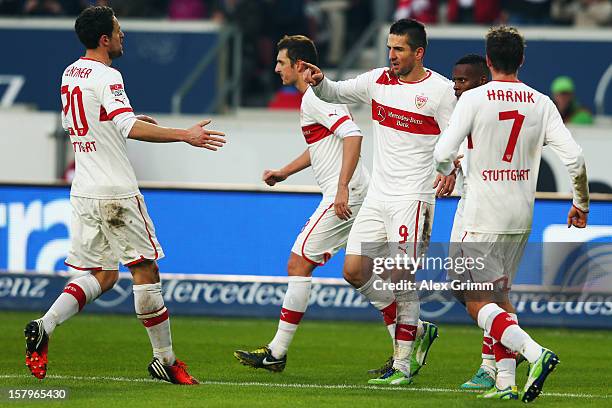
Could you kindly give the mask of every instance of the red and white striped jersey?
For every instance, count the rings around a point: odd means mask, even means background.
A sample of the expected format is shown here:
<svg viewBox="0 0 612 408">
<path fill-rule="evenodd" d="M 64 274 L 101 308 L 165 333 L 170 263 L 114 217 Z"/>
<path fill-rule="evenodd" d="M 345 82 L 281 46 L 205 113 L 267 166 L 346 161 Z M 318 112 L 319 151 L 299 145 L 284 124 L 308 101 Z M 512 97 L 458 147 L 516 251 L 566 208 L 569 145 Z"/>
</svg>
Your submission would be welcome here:
<svg viewBox="0 0 612 408">
<path fill-rule="evenodd" d="M 61 83 L 62 123 L 65 130 L 69 133 L 75 156 L 76 167 L 70 195 L 99 199 L 131 197 L 139 193 L 134 171 L 128 159 L 126 149 L 126 135 L 122 133 L 113 121 L 120 115 L 134 115 L 124 88 L 122 76 L 118 71 L 96 60 L 81 58 L 64 69 Z"/>
<path fill-rule="evenodd" d="M 363 103 L 371 105 L 374 140 L 374 150 L 372 178 L 368 193 L 369 197 L 383 201 L 418 200 L 434 204 L 435 194 L 433 187 L 435 176 L 433 160 L 433 149 L 442 130 L 446 128 L 456 101 L 451 81 L 430 70 L 426 70 L 426 77 L 416 82 L 404 82 L 391 73 L 388 68 L 378 68 L 349 80 L 334 82 L 326 78 L 312 90 L 323 100 L 335 103 Z"/>
<path fill-rule="evenodd" d="M 467 138 L 463 170 L 468 186 L 465 196 L 464 221 L 465 231 L 505 234 L 523 233 L 531 230 L 537 180 L 543 145 L 549 146 L 567 167 L 573 181 L 574 205 L 588 212 L 589 196 L 585 163 L 580 146 L 574 140 L 564 124 L 556 107 L 549 97 L 520 82 L 492 81 L 487 84 L 463 93 L 453 113 L 449 126 L 443 134 L 435 150 L 435 157 L 440 171 L 447 174 L 452 170 L 452 163 L 463 140 Z"/>
<path fill-rule="evenodd" d="M 343 153 L 343 139 L 348 136 L 357 136 L 362 137 L 361 130 L 352 120 L 349 109 L 344 105 L 332 104 L 322 101 L 317 97 L 309 87 L 303 96 L 301 105 L 300 120 L 302 131 L 308 146 L 312 167 L 316 181 L 323 193 L 323 200 L 334 200 L 337 191 L 337 187 L 341 169 Z M 349 203 L 352 204 L 367 190 L 369 181 L 369 174 L 360 157 L 349 185 Z"/>
</svg>

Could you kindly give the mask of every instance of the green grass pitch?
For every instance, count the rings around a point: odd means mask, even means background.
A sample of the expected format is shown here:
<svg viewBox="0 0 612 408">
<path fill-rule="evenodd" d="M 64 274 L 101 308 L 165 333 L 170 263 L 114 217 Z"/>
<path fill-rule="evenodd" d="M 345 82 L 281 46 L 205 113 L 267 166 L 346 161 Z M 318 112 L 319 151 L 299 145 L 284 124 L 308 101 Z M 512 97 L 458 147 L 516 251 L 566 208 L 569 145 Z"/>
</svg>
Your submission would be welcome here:
<svg viewBox="0 0 612 408">
<path fill-rule="evenodd" d="M 477 327 L 445 325 L 440 326 L 440 337 L 432 348 L 428 363 L 411 387 L 368 388 L 366 370 L 380 366 L 390 354 L 391 344 L 383 323 L 329 322 L 309 321 L 306 316 L 299 329 L 289 353 L 286 371 L 278 374 L 241 366 L 231 355 L 236 348 L 254 348 L 264 344 L 272 338 L 278 322 L 273 320 L 186 317 L 172 316 L 174 346 L 178 356 L 189 365 L 191 373 L 204 383 L 197 387 L 177 386 L 149 380 L 146 368 L 151 358 L 150 346 L 144 329 L 135 317 L 82 314 L 57 328 L 50 343 L 50 364 L 47 378 L 41 382 L 30 376 L 24 364 L 23 326 L 32 318 L 39 317 L 34 313 L 3 312 L 0 316 L 2 331 L 0 338 L 0 388 L 4 395 L 0 406 L 15 407 L 29 406 L 170 407 L 216 406 L 231 407 L 297 407 L 342 406 L 360 407 L 495 406 L 521 402 L 476 400 L 476 394 L 459 390 L 458 386 L 473 374 L 480 361 L 481 332 Z M 533 403 L 537 406 L 597 407 L 612 406 L 611 376 L 612 336 L 608 331 L 584 331 L 561 329 L 529 329 L 534 338 L 558 353 L 562 363 L 548 380 L 543 394 Z M 6 402 L 7 388 L 67 388 L 69 392 L 68 400 L 53 402 Z M 526 367 L 519 366 L 518 385 L 524 384 Z"/>
</svg>

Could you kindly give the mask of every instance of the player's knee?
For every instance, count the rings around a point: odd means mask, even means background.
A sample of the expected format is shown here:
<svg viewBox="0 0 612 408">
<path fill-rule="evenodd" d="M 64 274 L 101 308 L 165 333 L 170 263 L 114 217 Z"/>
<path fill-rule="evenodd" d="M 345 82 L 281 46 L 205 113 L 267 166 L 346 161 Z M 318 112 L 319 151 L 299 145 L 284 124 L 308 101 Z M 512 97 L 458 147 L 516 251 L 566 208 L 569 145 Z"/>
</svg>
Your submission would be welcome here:
<svg viewBox="0 0 612 408">
<path fill-rule="evenodd" d="M 293 253 L 292 253 L 288 261 L 287 268 L 288 276 L 302 276 L 306 277 L 311 276 L 314 266 L 303 258 Z"/>
<path fill-rule="evenodd" d="M 119 273 L 118 270 L 114 270 L 110 271 L 103 271 L 91 272 L 98 281 L 100 285 L 102 293 L 112 289 L 117 282 L 119 277 Z"/>
<path fill-rule="evenodd" d="M 156 283 L 160 281 L 158 264 L 154 261 L 146 260 L 129 268 L 131 273 L 133 277 L 134 284 L 149 284 Z"/>
<path fill-rule="evenodd" d="M 345 280 L 353 286 L 357 288 L 362 286 L 365 284 L 363 276 L 361 264 L 357 262 L 351 262 L 346 259 L 343 269 L 343 276 Z"/>
</svg>

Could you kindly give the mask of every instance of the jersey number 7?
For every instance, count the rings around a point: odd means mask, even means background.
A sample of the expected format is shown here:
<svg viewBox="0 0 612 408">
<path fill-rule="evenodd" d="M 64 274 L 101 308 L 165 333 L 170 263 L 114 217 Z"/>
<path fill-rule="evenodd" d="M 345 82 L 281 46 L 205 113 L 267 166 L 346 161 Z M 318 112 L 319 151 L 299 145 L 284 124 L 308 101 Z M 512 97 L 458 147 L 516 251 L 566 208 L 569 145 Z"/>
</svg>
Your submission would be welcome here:
<svg viewBox="0 0 612 408">
<path fill-rule="evenodd" d="M 70 135 L 84 136 L 88 133 L 89 127 L 86 118 L 83 102 L 82 92 L 79 86 L 73 88 L 71 93 L 67 85 L 61 86 L 62 103 L 63 101 L 63 96 L 66 95 L 66 100 L 62 109 L 65 117 L 70 109 L 72 117 L 72 126 L 68 128 Z"/>
<path fill-rule="evenodd" d="M 512 160 L 518 137 L 524 121 L 525 116 L 519 113 L 517 109 L 512 111 L 499 112 L 499 120 L 513 120 L 513 123 L 508 142 L 506 149 L 502 158 L 502 161 L 511 162 Z"/>
</svg>

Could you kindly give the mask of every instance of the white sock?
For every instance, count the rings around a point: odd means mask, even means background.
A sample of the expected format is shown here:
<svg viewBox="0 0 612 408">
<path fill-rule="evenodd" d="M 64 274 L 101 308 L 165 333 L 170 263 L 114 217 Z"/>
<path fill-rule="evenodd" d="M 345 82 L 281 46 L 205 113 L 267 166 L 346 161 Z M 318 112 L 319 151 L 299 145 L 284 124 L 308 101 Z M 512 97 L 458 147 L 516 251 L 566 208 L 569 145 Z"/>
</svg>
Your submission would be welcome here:
<svg viewBox="0 0 612 408">
<path fill-rule="evenodd" d="M 287 291 L 284 298 L 278 328 L 275 337 L 268 345 L 274 358 L 281 358 L 286 354 L 301 320 L 307 308 L 311 290 L 312 281 L 311 277 L 290 276 L 289 278 Z"/>
<path fill-rule="evenodd" d="M 357 289 L 374 307 L 380 311 L 389 332 L 389 333 L 393 343 L 395 340 L 396 324 L 396 308 L 395 295 L 391 290 L 383 289 L 382 283 L 385 281 L 378 276 L 379 275 L 373 273 L 370 279 L 361 287 Z M 375 284 L 376 281 L 380 281 L 380 283 Z"/>
<path fill-rule="evenodd" d="M 515 379 L 516 371 L 516 365 L 515 354 L 509 349 L 499 342 L 495 342 L 493 347 L 497 371 L 496 381 L 496 385 L 498 389 L 502 390 L 516 385 Z"/>
<path fill-rule="evenodd" d="M 486 372 L 493 378 L 496 378 L 496 374 L 497 368 L 494 356 L 490 359 L 483 359 L 480 367 Z"/>
<path fill-rule="evenodd" d="M 396 346 L 394 356 L 394 362 L 393 367 L 401 371 L 408 376 L 410 375 L 410 358 L 417 333 L 420 310 L 420 304 L 416 292 L 412 291 L 398 293 L 396 296 L 397 306 L 397 317 L 396 332 L 395 336 L 396 340 Z"/>
<path fill-rule="evenodd" d="M 67 284 L 63 291 L 47 312 L 42 318 L 45 331 L 50 337 L 57 325 L 61 324 L 82 310 L 84 306 L 99 297 L 102 291 L 98 281 L 92 274 L 87 274 L 73 280 Z"/>
<path fill-rule="evenodd" d="M 481 328 L 488 331 L 495 340 L 500 342 L 510 350 L 521 353 L 531 364 L 538 359 L 542 352 L 542 347 L 537 343 L 517 324 L 515 319 L 497 305 L 498 304 L 490 303 L 481 308 L 478 314 L 478 323 Z"/>
<path fill-rule="evenodd" d="M 151 284 L 133 285 L 135 309 L 138 319 L 142 322 L 146 329 L 153 349 L 153 355 L 164 365 L 174 365 L 176 358 L 172 346 L 172 342 L 169 315 L 168 311 L 164 304 L 162 292 L 161 282 Z"/>
</svg>

